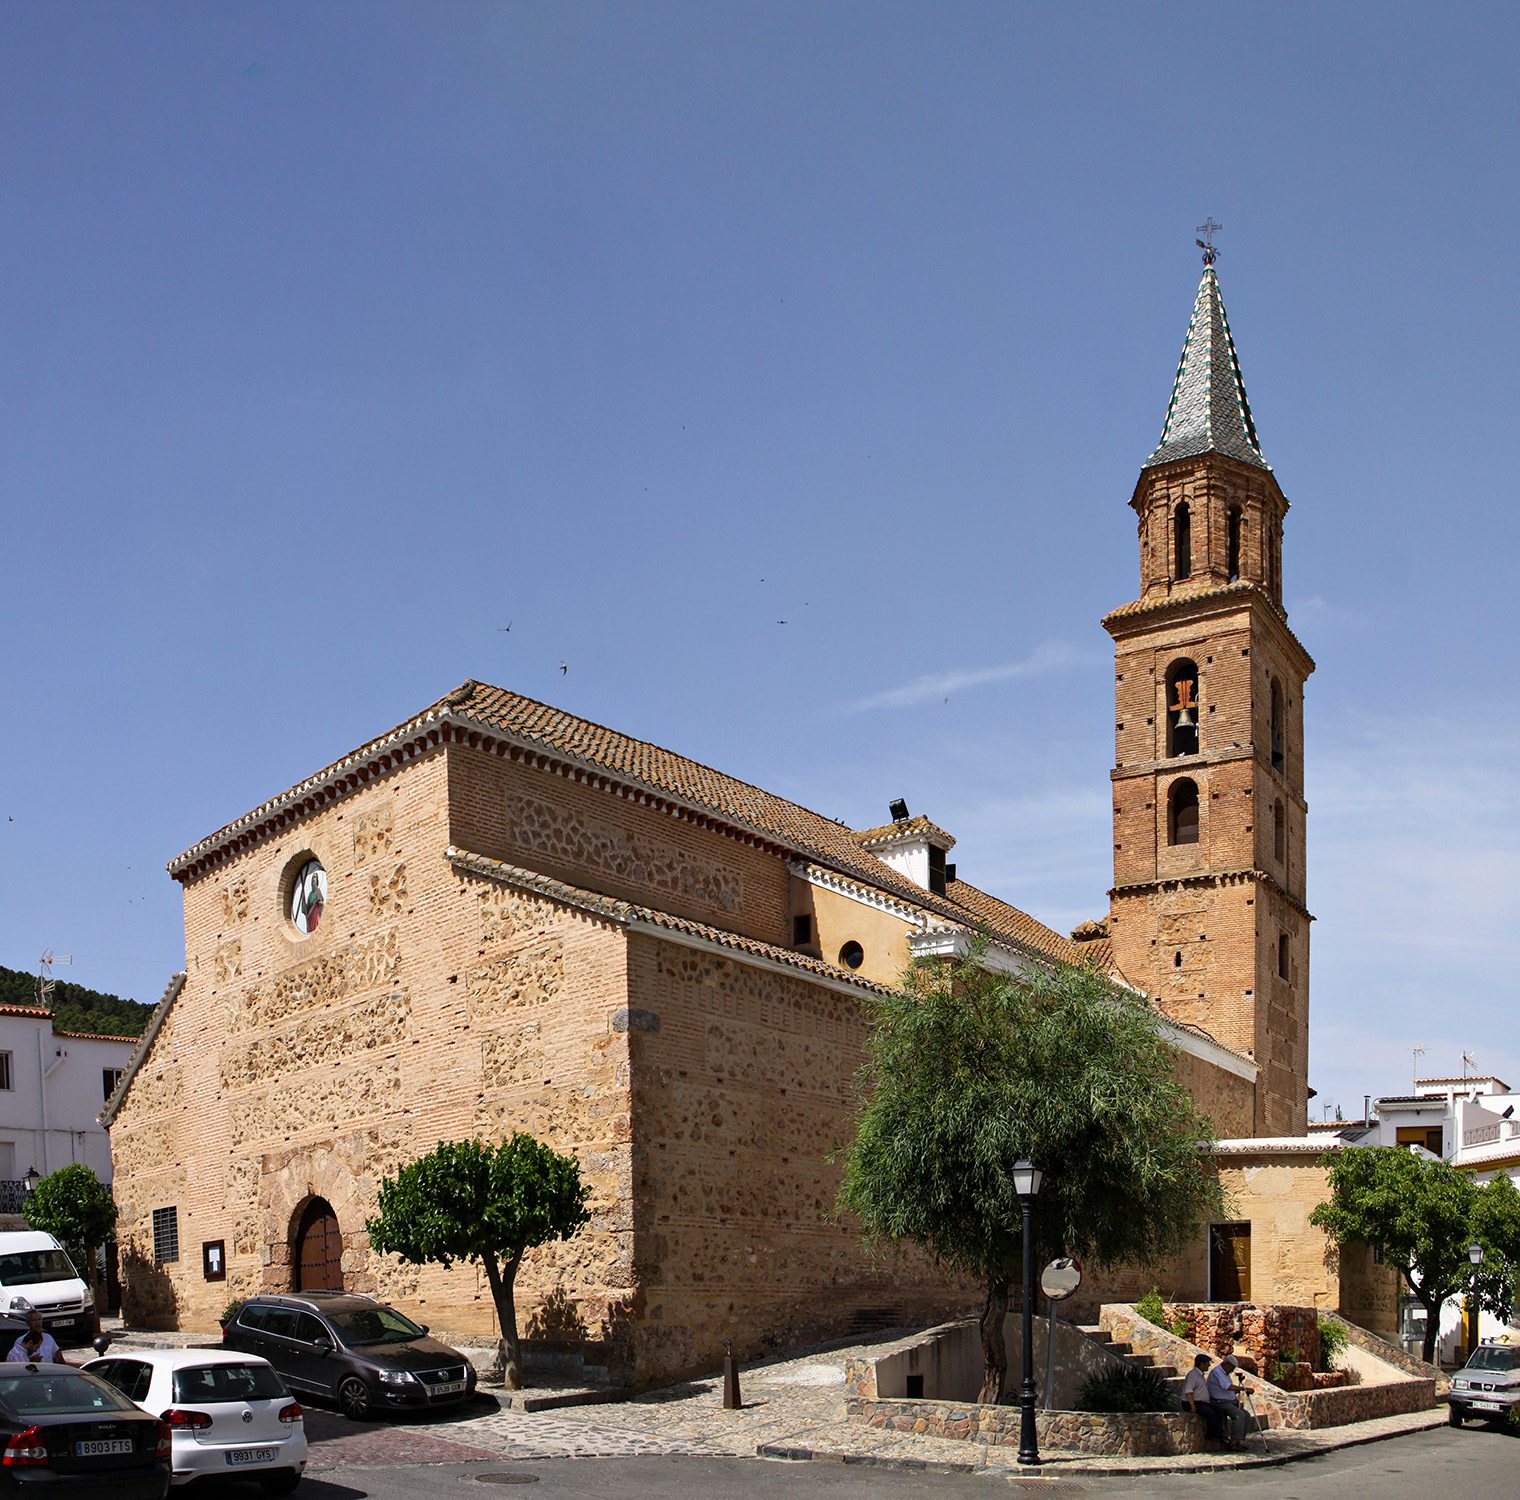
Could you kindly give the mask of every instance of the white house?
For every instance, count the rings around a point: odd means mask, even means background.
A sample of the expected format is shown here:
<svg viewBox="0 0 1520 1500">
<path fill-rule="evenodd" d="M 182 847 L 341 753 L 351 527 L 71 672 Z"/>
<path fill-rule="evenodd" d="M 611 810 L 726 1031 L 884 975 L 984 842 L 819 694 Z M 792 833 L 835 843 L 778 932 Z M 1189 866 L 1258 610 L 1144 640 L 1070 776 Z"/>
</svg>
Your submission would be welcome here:
<svg viewBox="0 0 1520 1500">
<path fill-rule="evenodd" d="M 111 1095 L 138 1039 L 77 1034 L 54 1030 L 52 1012 L 39 1008 L 0 1004 L 0 1213 L 19 1213 L 24 1193 L 22 1181 L 31 1168 L 43 1176 L 75 1161 L 91 1167 L 103 1183 L 111 1182 L 112 1164 L 108 1133 L 96 1118 Z"/>
</svg>

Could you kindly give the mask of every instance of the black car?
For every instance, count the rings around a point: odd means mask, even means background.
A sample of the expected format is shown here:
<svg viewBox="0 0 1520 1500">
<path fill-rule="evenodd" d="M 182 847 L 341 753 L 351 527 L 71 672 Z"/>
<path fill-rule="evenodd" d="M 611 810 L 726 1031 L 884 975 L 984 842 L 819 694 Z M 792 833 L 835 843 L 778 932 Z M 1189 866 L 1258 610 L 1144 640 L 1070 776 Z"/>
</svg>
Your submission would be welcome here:
<svg viewBox="0 0 1520 1500">
<path fill-rule="evenodd" d="M 267 1358 L 294 1391 L 335 1400 L 349 1417 L 360 1421 L 380 1410 L 425 1409 L 455 1404 L 474 1395 L 476 1372 L 463 1354 L 428 1336 L 427 1328 L 414 1323 L 393 1308 L 363 1295 L 309 1293 L 289 1296 L 258 1296 L 244 1303 L 235 1320 L 224 1329 L 223 1347 Z"/>
<path fill-rule="evenodd" d="M 60 1365 L 0 1363 L 0 1495 L 22 1495 L 121 1500 L 164 1500 L 171 1483 L 171 1428 L 157 1417 L 144 1412 L 110 1385 L 86 1373 Z"/>
</svg>

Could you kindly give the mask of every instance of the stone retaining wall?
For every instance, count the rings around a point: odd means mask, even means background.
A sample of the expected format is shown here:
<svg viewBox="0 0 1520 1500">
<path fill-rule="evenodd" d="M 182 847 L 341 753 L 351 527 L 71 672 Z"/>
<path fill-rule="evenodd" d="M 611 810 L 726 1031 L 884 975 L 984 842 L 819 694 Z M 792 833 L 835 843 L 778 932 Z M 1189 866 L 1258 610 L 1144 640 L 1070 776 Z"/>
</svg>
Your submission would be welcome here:
<svg viewBox="0 0 1520 1500">
<path fill-rule="evenodd" d="M 1037 1438 L 1040 1449 L 1103 1456 L 1168 1456 L 1202 1451 L 1206 1429 L 1201 1419 L 1190 1414 L 1157 1413 L 1107 1414 L 1066 1411 L 1037 1412 Z M 1019 1406 L 982 1406 L 948 1402 L 908 1400 L 871 1400 L 851 1395 L 846 1400 L 846 1419 L 885 1430 L 1005 1446 L 1018 1445 L 1021 1414 Z"/>
<path fill-rule="evenodd" d="M 1296 1393 L 1284 1391 L 1260 1376 L 1251 1377 L 1255 1407 L 1265 1426 L 1292 1429 L 1318 1428 L 1431 1409 L 1437 1403 L 1435 1378 L 1414 1378 L 1389 1365 L 1387 1381 Z M 1125 1305 L 1106 1304 L 1102 1309 L 1100 1326 L 1116 1341 L 1129 1344 L 1135 1353 L 1152 1356 L 1158 1362 L 1186 1371 L 1197 1354 L 1210 1352 L 1155 1326 Z"/>
</svg>

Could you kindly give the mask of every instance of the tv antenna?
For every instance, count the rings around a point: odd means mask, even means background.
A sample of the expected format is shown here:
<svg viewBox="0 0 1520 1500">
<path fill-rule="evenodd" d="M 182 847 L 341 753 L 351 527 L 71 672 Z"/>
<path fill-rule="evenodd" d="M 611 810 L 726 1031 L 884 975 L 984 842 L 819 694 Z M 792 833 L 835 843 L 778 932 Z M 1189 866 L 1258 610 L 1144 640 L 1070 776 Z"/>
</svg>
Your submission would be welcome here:
<svg viewBox="0 0 1520 1500">
<path fill-rule="evenodd" d="M 72 955 L 56 957 L 52 948 L 48 948 L 41 954 L 37 984 L 37 1001 L 39 1008 L 46 1009 L 55 985 L 52 973 L 52 967 L 55 962 L 71 966 L 73 961 Z"/>
<path fill-rule="evenodd" d="M 1475 1073 L 1476 1067 L 1472 1052 L 1464 1051 L 1461 1055 L 1463 1070 L 1462 1077 L 1465 1084 L 1467 1080 L 1469 1068 Z"/>
<path fill-rule="evenodd" d="M 1423 1043 L 1415 1043 L 1412 1049 L 1414 1061 L 1414 1075 L 1412 1079 L 1412 1087 L 1417 1088 L 1418 1084 L 1418 1064 L 1419 1058 L 1425 1054 L 1426 1049 Z"/>
</svg>

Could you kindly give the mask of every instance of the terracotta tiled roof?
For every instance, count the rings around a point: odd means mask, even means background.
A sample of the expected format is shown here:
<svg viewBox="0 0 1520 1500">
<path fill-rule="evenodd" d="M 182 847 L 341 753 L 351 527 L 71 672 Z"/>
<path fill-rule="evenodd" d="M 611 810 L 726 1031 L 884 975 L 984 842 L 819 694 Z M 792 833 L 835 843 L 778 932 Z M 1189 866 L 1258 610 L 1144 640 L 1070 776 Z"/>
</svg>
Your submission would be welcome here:
<svg viewBox="0 0 1520 1500">
<path fill-rule="evenodd" d="M 911 818 L 866 830 L 856 831 L 851 836 L 860 845 L 867 848 L 877 844 L 886 845 L 910 839 L 921 839 L 947 850 L 954 847 L 956 839 L 925 816 L 920 815 Z"/>
<path fill-rule="evenodd" d="M 994 937 L 1006 936 L 1059 962 L 1077 964 L 1085 961 L 1085 950 L 1024 912 L 962 880 L 956 880 L 947 884 L 947 899 L 965 913 L 969 925 L 985 927 Z"/>
<path fill-rule="evenodd" d="M 79 1040 L 98 1040 L 123 1043 L 134 1046 L 140 1040 L 140 1036 L 122 1036 L 114 1034 L 84 1033 L 78 1033 L 70 1031 L 60 1031 L 55 1028 L 53 1034 L 58 1037 Z"/>
<path fill-rule="evenodd" d="M 1243 599 L 1254 593 L 1270 604 L 1270 597 L 1251 580 L 1241 579 L 1229 583 L 1212 586 L 1178 590 L 1162 597 L 1132 601 L 1117 607 L 1104 617 L 1104 623 L 1186 604 L 1190 605 L 1200 600 L 1238 595 Z M 1274 610 L 1282 611 L 1273 603 Z"/>
<path fill-rule="evenodd" d="M 0 1004 L 0 1014 L 11 1015 L 44 1019 L 50 1017 L 52 1013 L 48 1009 L 8 1004 Z"/>
<path fill-rule="evenodd" d="M 536 893 L 563 904 L 598 914 L 622 925 L 638 924 L 700 939 L 704 944 L 718 946 L 811 975 L 830 983 L 885 994 L 892 992 L 890 987 L 870 981 L 849 970 L 811 956 L 648 907 L 630 903 L 544 876 L 540 873 L 450 846 L 445 855 L 456 867 Z"/>
</svg>

